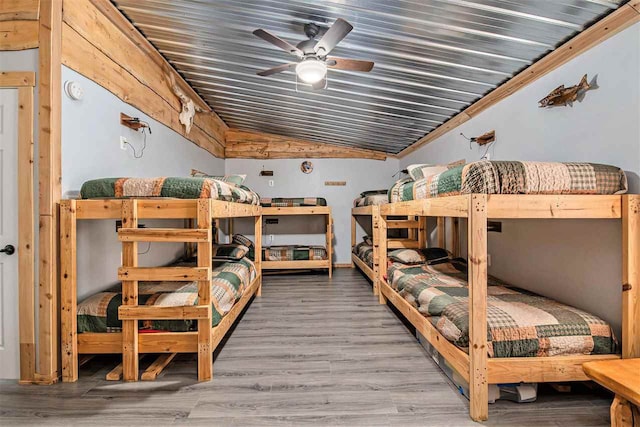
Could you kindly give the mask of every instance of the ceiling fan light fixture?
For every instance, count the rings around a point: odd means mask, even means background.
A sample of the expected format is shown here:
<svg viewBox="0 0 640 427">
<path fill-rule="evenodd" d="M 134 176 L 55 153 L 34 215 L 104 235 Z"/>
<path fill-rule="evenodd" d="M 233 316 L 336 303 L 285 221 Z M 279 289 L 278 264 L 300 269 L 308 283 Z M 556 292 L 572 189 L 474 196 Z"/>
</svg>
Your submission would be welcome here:
<svg viewBox="0 0 640 427">
<path fill-rule="evenodd" d="M 313 84 L 318 82 L 322 80 L 326 75 L 327 71 L 327 67 L 324 61 L 321 61 L 315 58 L 309 58 L 297 64 L 296 69 L 296 73 L 299 79 L 306 83 Z"/>
</svg>

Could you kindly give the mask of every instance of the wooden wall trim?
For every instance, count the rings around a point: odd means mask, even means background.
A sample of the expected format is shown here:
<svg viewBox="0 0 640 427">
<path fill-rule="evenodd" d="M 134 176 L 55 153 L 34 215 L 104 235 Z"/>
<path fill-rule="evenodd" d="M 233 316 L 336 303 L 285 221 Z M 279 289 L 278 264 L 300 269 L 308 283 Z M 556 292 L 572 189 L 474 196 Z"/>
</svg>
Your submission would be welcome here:
<svg viewBox="0 0 640 427">
<path fill-rule="evenodd" d="M 0 87 L 31 87 L 35 86 L 35 72 L 0 72 Z"/>
<path fill-rule="evenodd" d="M 227 126 L 182 78 L 132 24 L 107 0 L 64 0 L 63 63 L 98 83 L 126 102 L 134 106 L 177 132 L 217 157 L 222 157 L 224 153 L 224 134 Z M 181 110 L 181 103 L 171 87 L 172 81 L 204 111 L 196 114 L 191 132 L 186 134 L 184 127 L 177 119 Z M 113 72 L 126 81 L 126 92 L 113 77 Z M 86 55 L 81 55 L 76 52 L 74 42 L 82 43 Z M 94 60 L 99 60 L 105 70 L 100 70 Z M 154 98 L 152 103 L 147 102 L 147 96 Z M 156 104 L 155 108 L 148 104 Z"/>
<path fill-rule="evenodd" d="M 630 4 L 626 4 L 598 22 L 580 33 L 553 51 L 486 95 L 458 114 L 416 142 L 399 153 L 398 157 L 402 158 L 415 151 L 419 148 L 433 141 L 511 95 L 526 86 L 578 56 L 600 43 L 630 26 L 640 21 L 640 0 L 634 0 Z"/>
<path fill-rule="evenodd" d="M 294 158 L 357 158 L 381 160 L 385 160 L 388 155 L 384 152 L 340 146 L 336 145 L 306 141 L 279 135 L 234 129 L 229 129 L 226 133 L 226 139 L 225 158 L 277 159 Z"/>
<path fill-rule="evenodd" d="M 38 34 L 39 28 L 38 21 L 24 20 L 12 20 L 8 21 L 0 21 L 0 51 L 9 51 L 30 49 L 38 47 Z"/>
<path fill-rule="evenodd" d="M 29 383 L 34 380 L 36 364 L 35 329 L 35 282 L 34 276 L 35 270 L 34 247 L 34 184 L 33 180 L 34 114 L 34 94 L 35 72 L 0 72 L 0 87 L 9 87 L 18 88 L 18 160 L 17 165 L 20 176 L 18 183 L 18 286 L 19 321 L 20 383 Z"/>
<path fill-rule="evenodd" d="M 57 293 L 58 204 L 61 197 L 61 153 L 60 149 L 61 137 L 61 46 L 62 0 L 41 1 L 40 10 L 38 92 L 39 103 L 38 108 L 38 145 L 39 219 L 39 287 L 38 297 L 39 315 L 38 347 L 39 351 L 37 382 L 48 383 L 56 382 L 58 377 L 58 322 Z"/>
<path fill-rule="evenodd" d="M 2 0 L 2 8 L 0 11 L 0 21 L 21 20 L 33 20 L 37 21 L 39 18 L 39 6 L 40 0 Z"/>
</svg>

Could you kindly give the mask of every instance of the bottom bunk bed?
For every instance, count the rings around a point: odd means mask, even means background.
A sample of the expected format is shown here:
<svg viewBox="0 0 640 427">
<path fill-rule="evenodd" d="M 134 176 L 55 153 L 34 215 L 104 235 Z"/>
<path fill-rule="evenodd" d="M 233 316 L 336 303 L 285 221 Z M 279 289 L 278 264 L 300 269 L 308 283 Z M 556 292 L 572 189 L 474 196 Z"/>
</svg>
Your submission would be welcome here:
<svg viewBox="0 0 640 427">
<path fill-rule="evenodd" d="M 283 245 L 285 246 L 277 246 L 263 247 L 262 252 L 262 268 L 266 270 L 286 269 L 328 269 L 330 278 L 332 275 L 332 265 L 327 248 L 323 246 Z"/>
<path fill-rule="evenodd" d="M 636 327 L 640 306 L 640 195 L 538 195 L 466 194 L 432 199 L 399 202 L 381 206 L 379 232 L 380 261 L 379 265 L 380 303 L 391 302 L 469 386 L 470 417 L 479 422 L 488 418 L 489 385 L 506 383 L 588 381 L 581 365 L 587 362 L 640 356 L 640 330 Z M 507 285 L 487 274 L 487 218 L 528 219 L 622 219 L 622 324 L 621 345 L 617 344 L 608 324 L 592 314 Z M 388 216 L 400 214 L 467 218 L 468 261 L 446 259 L 441 266 L 429 265 L 428 261 L 390 263 L 386 258 L 388 245 L 386 235 Z"/>
</svg>

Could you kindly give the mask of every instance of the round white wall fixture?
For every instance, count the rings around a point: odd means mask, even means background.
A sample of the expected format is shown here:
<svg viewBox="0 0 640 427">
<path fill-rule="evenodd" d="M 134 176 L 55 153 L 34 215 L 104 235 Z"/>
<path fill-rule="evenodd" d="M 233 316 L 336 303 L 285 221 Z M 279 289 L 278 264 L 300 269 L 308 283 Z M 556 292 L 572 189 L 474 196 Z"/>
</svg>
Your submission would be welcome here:
<svg viewBox="0 0 640 427">
<path fill-rule="evenodd" d="M 84 91 L 80 84 L 74 81 L 66 81 L 64 86 L 65 92 L 70 99 L 75 100 L 81 100 L 84 94 Z"/>
</svg>

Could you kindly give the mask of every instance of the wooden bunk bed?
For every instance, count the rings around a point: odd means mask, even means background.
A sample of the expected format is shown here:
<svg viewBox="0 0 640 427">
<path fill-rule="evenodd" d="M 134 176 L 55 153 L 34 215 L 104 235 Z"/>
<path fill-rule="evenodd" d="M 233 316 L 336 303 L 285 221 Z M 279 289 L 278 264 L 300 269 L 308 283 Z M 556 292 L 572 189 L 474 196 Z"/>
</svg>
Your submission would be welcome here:
<svg viewBox="0 0 640 427">
<path fill-rule="evenodd" d="M 351 249 L 352 267 L 357 266 L 372 282 L 374 295 L 378 295 L 379 291 L 378 276 L 379 256 L 379 248 L 378 239 L 380 211 L 380 205 L 368 205 L 351 208 Z M 407 238 L 387 238 L 387 247 L 390 249 L 409 248 L 420 248 L 426 246 L 426 218 L 422 217 L 408 216 L 399 216 L 387 222 L 387 229 L 407 229 Z M 369 217 L 371 222 L 373 246 L 373 267 L 370 266 L 353 251 L 356 244 L 357 217 Z"/>
<path fill-rule="evenodd" d="M 538 195 L 469 194 L 391 203 L 380 207 L 379 242 L 381 258 L 379 271 L 380 291 L 380 303 L 391 302 L 470 385 L 470 415 L 473 420 L 479 421 L 488 419 L 488 385 L 500 383 L 577 381 L 589 380 L 581 368 L 584 362 L 610 359 L 639 357 L 640 350 L 640 195 Z M 516 219 L 621 219 L 623 248 L 622 301 L 622 354 L 534 357 L 489 358 L 487 352 L 487 218 Z M 387 281 L 387 264 L 386 260 L 388 216 L 405 215 L 466 218 L 468 222 L 468 267 L 469 353 L 465 352 L 445 338 L 428 319 L 395 291 Z"/>
<path fill-rule="evenodd" d="M 262 206 L 262 213 L 263 217 L 272 216 L 321 216 L 325 218 L 325 222 L 326 228 L 325 235 L 327 259 L 319 260 L 292 260 L 272 261 L 264 260 L 262 263 L 262 270 L 280 270 L 309 269 L 328 269 L 329 278 L 332 278 L 333 232 L 333 220 L 331 214 L 331 208 L 328 206 L 274 206 L 266 207 Z"/>
<path fill-rule="evenodd" d="M 213 352 L 253 296 L 261 294 L 261 237 L 262 233 L 261 210 L 260 205 L 221 201 L 208 198 L 194 199 L 169 199 L 161 198 L 139 199 L 118 199 L 63 200 L 60 205 L 61 285 L 61 324 L 62 378 L 66 383 L 78 380 L 79 355 L 108 354 L 122 354 L 122 364 L 113 371 L 117 380 L 121 375 L 125 381 L 137 381 L 139 376 L 139 355 L 150 353 L 162 353 L 161 357 L 143 373 L 142 379 L 154 379 L 176 353 L 198 353 L 198 381 L 204 381 L 212 379 Z M 122 283 L 122 304 L 118 310 L 118 318 L 122 320 L 122 332 L 78 333 L 77 306 L 77 220 L 120 219 L 123 227 L 117 232 L 122 245 L 122 266 L 117 273 Z M 212 328 L 212 221 L 217 218 L 254 217 L 255 231 L 255 277 L 245 290 L 242 296 L 216 325 Z M 138 305 L 138 281 L 197 281 L 198 305 L 186 306 L 152 306 Z M 137 252 L 138 242 L 182 242 L 196 245 L 197 265 L 193 267 L 138 267 Z M 139 334 L 138 320 L 176 320 L 197 320 L 197 331 L 183 332 L 159 332 Z M 138 219 L 195 219 L 196 228 L 138 228 Z"/>
</svg>

